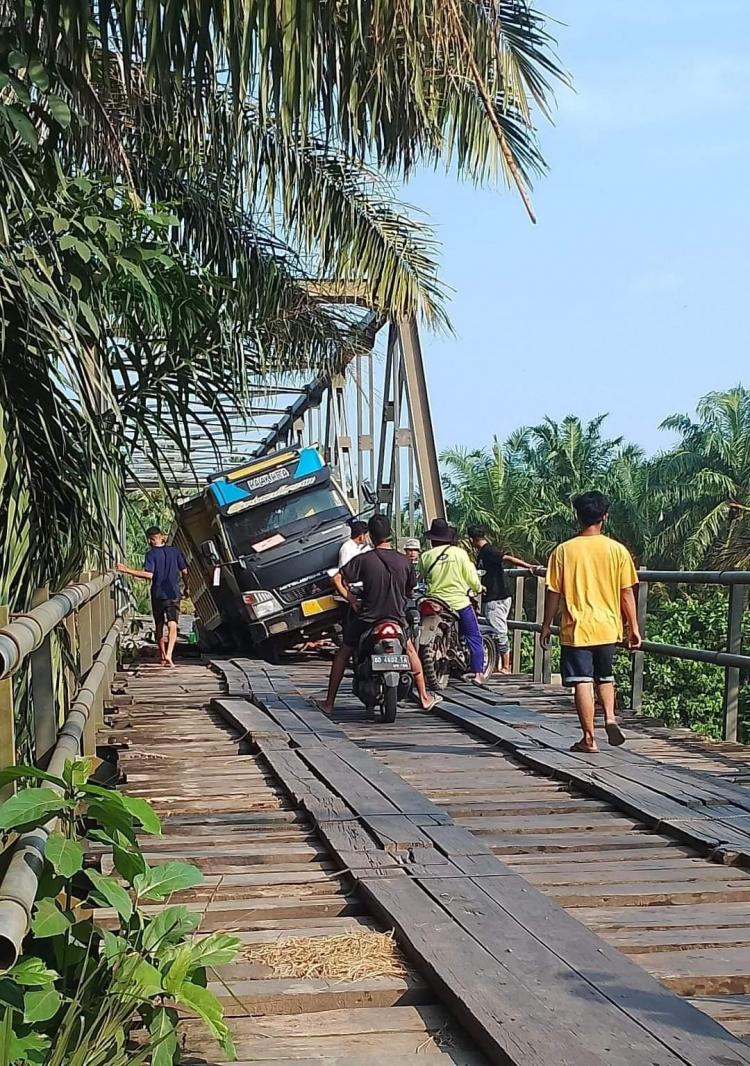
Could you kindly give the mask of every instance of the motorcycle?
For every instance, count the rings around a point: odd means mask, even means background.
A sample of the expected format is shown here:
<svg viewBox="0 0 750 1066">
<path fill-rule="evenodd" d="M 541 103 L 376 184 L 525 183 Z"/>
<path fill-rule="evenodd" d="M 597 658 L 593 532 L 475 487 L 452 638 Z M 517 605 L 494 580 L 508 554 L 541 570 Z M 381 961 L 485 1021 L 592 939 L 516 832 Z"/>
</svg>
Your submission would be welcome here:
<svg viewBox="0 0 750 1066">
<path fill-rule="evenodd" d="M 363 634 L 353 655 L 353 692 L 365 706 L 368 713 L 373 715 L 377 710 L 385 722 L 395 722 L 398 702 L 407 696 L 412 687 L 412 673 L 409 659 L 406 653 L 407 635 L 399 622 L 392 620 L 384 620 L 376 623 Z"/>
<path fill-rule="evenodd" d="M 427 686 L 431 691 L 441 691 L 447 687 L 451 677 L 462 677 L 470 671 L 469 647 L 459 634 L 459 616 L 447 604 L 435 597 L 425 596 L 419 603 L 420 620 L 419 651 Z M 484 661 L 483 676 L 486 680 L 495 671 L 497 663 L 497 649 L 493 638 L 487 634 L 482 634 Z"/>
</svg>

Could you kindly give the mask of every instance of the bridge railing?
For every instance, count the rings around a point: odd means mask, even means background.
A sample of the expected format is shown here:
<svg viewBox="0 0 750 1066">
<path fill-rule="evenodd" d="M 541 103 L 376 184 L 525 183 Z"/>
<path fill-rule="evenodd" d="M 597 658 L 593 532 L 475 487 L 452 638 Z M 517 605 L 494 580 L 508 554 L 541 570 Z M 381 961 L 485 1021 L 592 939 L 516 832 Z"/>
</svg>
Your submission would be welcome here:
<svg viewBox="0 0 750 1066">
<path fill-rule="evenodd" d="M 103 724 L 104 702 L 116 670 L 118 640 L 124 623 L 117 605 L 114 573 L 84 576 L 79 583 L 71 584 L 52 596 L 41 589 L 31 610 L 9 617 L 8 607 L 0 607 L 0 770 L 17 765 L 16 712 L 21 708 L 25 713 L 28 736 L 23 737 L 21 762 L 31 762 L 59 779 L 68 759 L 95 753 L 96 728 Z M 0 842 L 3 872 L 0 881 L 0 971 L 8 968 L 19 955 L 32 915 L 46 844 L 57 820 L 55 815 L 45 825 L 18 835 L 6 833 Z M 0 793 L 0 799 L 7 799 L 15 787 L 11 782 Z M 56 783 L 45 780 L 40 787 L 60 791 Z"/>
<path fill-rule="evenodd" d="M 654 584 L 719 586 L 727 588 L 727 641 L 724 649 L 695 648 L 643 640 L 642 648 L 632 654 L 630 707 L 639 714 L 643 708 L 645 655 L 650 655 L 701 662 L 724 669 L 723 718 L 722 733 L 725 740 L 738 741 L 740 687 L 743 673 L 750 674 L 750 655 L 742 655 L 742 628 L 750 571 L 665 571 L 640 568 L 637 592 L 637 610 L 641 634 L 645 635 L 647 625 L 649 586 Z M 540 566 L 532 572 L 514 568 L 506 572 L 515 582 L 513 609 L 509 625 L 512 635 L 512 670 L 520 673 L 523 632 L 539 634 L 543 620 L 546 570 Z M 539 641 L 534 639 L 533 676 L 535 681 L 549 683 L 551 676 L 551 663 L 549 650 L 542 649 Z M 526 582 L 534 582 L 534 619 L 525 618 Z"/>
<path fill-rule="evenodd" d="M 106 685 L 114 675 L 114 655 L 110 656 L 106 671 L 91 673 L 104 646 L 117 622 L 115 575 L 86 573 L 80 580 L 51 595 L 47 589 L 38 590 L 29 611 L 11 615 L 6 605 L 0 605 L 0 770 L 15 765 L 18 757 L 44 768 L 51 758 L 61 727 L 94 680 L 96 688 L 90 692 L 92 712 L 81 740 L 86 754 L 93 752 L 96 728 L 101 722 Z"/>
</svg>

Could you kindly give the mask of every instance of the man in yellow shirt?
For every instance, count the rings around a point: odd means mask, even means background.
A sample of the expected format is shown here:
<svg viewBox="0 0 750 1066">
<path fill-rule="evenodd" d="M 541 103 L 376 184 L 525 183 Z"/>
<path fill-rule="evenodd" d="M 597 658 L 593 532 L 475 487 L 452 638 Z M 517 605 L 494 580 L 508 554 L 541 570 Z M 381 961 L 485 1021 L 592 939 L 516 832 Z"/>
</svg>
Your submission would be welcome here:
<svg viewBox="0 0 750 1066">
<path fill-rule="evenodd" d="M 603 526 L 608 516 L 609 500 L 600 492 L 587 492 L 572 499 L 580 527 L 579 535 L 559 545 L 550 556 L 547 569 L 545 611 L 540 639 L 543 647 L 549 647 L 551 626 L 561 601 L 563 606 L 560 634 L 562 683 L 574 687 L 576 708 L 583 733 L 582 740 L 573 745 L 573 751 L 596 752 L 594 685 L 596 685 L 605 715 L 605 727 L 610 744 L 622 744 L 625 738 L 616 720 L 613 662 L 616 645 L 623 640 L 623 617 L 627 624 L 629 649 L 634 650 L 641 646 L 634 592 L 638 580 L 631 556 L 623 545 L 603 535 Z"/>
<path fill-rule="evenodd" d="M 477 570 L 466 551 L 455 543 L 457 536 L 456 529 L 441 519 L 435 519 L 426 535 L 433 547 L 422 553 L 419 564 L 421 579 L 425 585 L 427 595 L 440 600 L 458 615 L 460 633 L 469 647 L 471 679 L 476 685 L 484 682 L 484 650 L 476 613 L 470 599 L 470 594 L 479 595 L 482 587 Z"/>
</svg>

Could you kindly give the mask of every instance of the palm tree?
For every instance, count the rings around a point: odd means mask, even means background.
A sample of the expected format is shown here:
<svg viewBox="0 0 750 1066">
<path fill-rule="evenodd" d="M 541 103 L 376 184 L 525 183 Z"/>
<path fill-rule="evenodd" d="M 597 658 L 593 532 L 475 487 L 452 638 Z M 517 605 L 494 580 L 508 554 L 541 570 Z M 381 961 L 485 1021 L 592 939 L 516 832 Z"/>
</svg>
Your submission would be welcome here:
<svg viewBox="0 0 750 1066">
<path fill-rule="evenodd" d="M 709 393 L 698 403 L 696 420 L 684 414 L 675 414 L 662 422 L 662 428 L 678 433 L 681 438 L 675 447 L 657 459 L 655 466 L 661 490 L 664 518 L 657 540 L 659 549 L 685 567 L 749 568 L 750 564 L 750 390 L 738 386 L 727 391 Z"/>
<path fill-rule="evenodd" d="M 423 161 L 454 160 L 459 170 L 481 179 L 501 171 L 526 194 L 525 179 L 541 167 L 529 102 L 546 107 L 549 77 L 557 74 L 543 22 L 523 0 L 482 5 L 421 3 L 411 12 L 390 3 L 279 6 L 252 3 L 231 13 L 210 2 L 185 14 L 132 0 L 121 6 L 76 4 L 62 21 L 53 0 L 0 1 L 0 236 L 0 371 L 8 371 L 0 408 L 5 468 L 2 486 L 8 520 L 0 561 L 16 603 L 24 604 L 33 585 L 64 578 L 98 547 L 112 518 L 106 471 L 116 478 L 133 446 L 154 450 L 165 433 L 185 456 L 196 402 L 217 414 L 248 405 L 248 381 L 258 374 L 324 366 L 357 342 L 348 318 L 320 305 L 309 281 L 333 277 L 385 315 L 422 315 L 434 325 L 445 322 L 432 233 L 394 199 L 388 180 L 370 165 L 371 159 L 397 177 Z"/>
<path fill-rule="evenodd" d="M 550 418 L 535 426 L 518 429 L 501 447 L 496 438 L 489 450 L 468 453 L 455 448 L 441 456 L 446 470 L 446 495 L 453 520 L 462 526 L 476 521 L 486 526 L 493 536 L 510 550 L 542 562 L 556 544 L 570 536 L 575 529 L 571 501 L 578 492 L 598 487 L 613 499 L 610 531 L 641 557 L 650 538 L 650 523 L 642 521 L 646 465 L 638 448 L 623 443 L 622 438 L 605 438 L 601 431 L 605 416 L 601 416 L 584 425 L 578 417 L 568 416 L 558 423 Z"/>
</svg>

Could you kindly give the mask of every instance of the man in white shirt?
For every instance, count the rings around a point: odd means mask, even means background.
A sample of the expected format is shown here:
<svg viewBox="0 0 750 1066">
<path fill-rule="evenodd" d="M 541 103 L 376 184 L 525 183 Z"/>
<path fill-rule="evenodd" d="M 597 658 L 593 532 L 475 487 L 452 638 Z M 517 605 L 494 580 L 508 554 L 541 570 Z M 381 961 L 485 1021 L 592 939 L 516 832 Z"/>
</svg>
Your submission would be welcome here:
<svg viewBox="0 0 750 1066">
<path fill-rule="evenodd" d="M 368 541 L 368 533 L 367 524 L 361 521 L 353 521 L 350 526 L 351 530 L 351 535 L 349 539 L 343 543 L 339 551 L 338 564 L 338 569 L 340 570 L 357 555 L 372 549 Z"/>
</svg>

